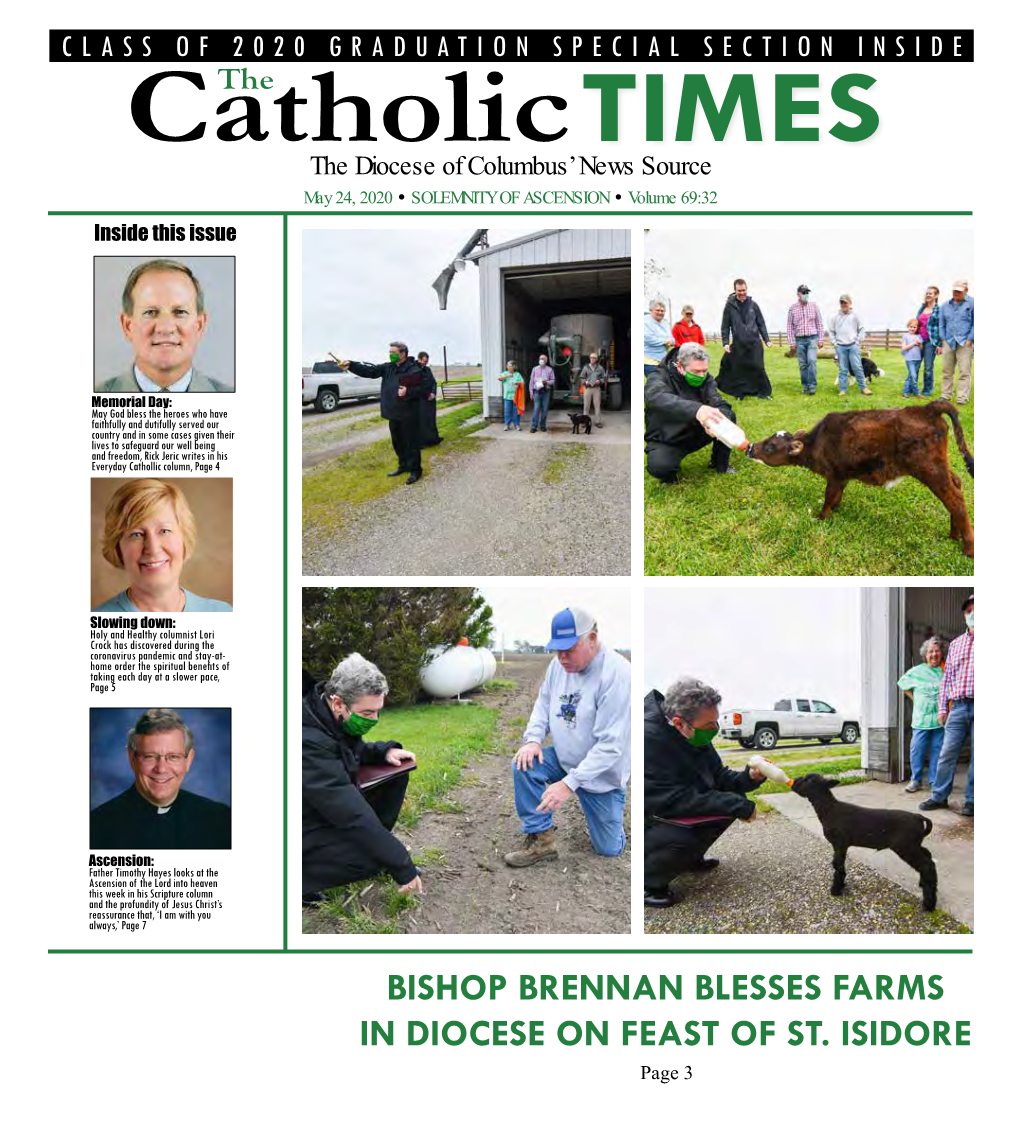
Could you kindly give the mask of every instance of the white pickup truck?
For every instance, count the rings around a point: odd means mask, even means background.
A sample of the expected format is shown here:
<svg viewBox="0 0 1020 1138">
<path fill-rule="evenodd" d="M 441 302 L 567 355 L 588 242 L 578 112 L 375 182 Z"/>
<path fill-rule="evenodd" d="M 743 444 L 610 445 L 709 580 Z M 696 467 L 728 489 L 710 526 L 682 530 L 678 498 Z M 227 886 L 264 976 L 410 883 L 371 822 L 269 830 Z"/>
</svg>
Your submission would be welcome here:
<svg viewBox="0 0 1020 1138">
<path fill-rule="evenodd" d="M 322 361 L 314 364 L 310 371 L 302 371 L 302 406 L 314 405 L 317 411 L 328 413 L 336 410 L 342 400 L 352 399 L 363 401 L 380 395 L 381 379 L 365 379 L 347 371 L 342 371 L 334 361 Z"/>
<path fill-rule="evenodd" d="M 824 701 L 799 697 L 778 699 L 771 710 L 737 708 L 725 711 L 719 717 L 721 738 L 736 740 L 744 749 L 770 750 L 782 739 L 796 739 L 815 738 L 825 744 L 838 737 L 843 743 L 857 743 L 861 734 L 858 720 L 840 714 L 834 707 Z"/>
</svg>

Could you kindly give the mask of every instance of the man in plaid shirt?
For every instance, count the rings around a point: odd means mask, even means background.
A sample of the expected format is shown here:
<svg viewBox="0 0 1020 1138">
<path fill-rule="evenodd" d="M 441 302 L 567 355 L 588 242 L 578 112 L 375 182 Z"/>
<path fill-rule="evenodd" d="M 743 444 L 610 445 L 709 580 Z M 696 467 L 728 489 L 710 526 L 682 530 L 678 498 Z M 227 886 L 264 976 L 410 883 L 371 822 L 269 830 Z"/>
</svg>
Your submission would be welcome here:
<svg viewBox="0 0 1020 1138">
<path fill-rule="evenodd" d="M 944 726 L 944 739 L 930 799 L 920 804 L 920 809 L 928 811 L 947 807 L 959 756 L 965 742 L 970 741 L 971 753 L 964 803 L 960 814 L 972 818 L 974 811 L 974 750 L 973 735 L 974 713 L 974 595 L 970 594 L 964 604 L 963 609 L 967 631 L 951 643 L 939 695 L 938 722 Z"/>
<path fill-rule="evenodd" d="M 797 299 L 789 307 L 787 317 L 787 340 L 795 349 L 799 367 L 803 394 L 815 395 L 817 384 L 817 361 L 818 349 L 824 342 L 824 323 L 817 304 L 809 300 L 810 288 L 802 283 L 797 290 Z"/>
</svg>

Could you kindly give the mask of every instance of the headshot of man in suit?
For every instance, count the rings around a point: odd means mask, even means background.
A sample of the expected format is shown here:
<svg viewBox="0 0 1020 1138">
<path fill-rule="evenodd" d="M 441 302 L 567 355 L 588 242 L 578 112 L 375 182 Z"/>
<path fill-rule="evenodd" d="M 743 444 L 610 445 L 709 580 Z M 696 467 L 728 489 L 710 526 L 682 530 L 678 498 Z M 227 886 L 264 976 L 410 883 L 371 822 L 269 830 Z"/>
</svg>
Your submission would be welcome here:
<svg viewBox="0 0 1020 1138">
<path fill-rule="evenodd" d="M 155 259 L 133 267 L 124 285 L 119 321 L 122 334 L 134 353 L 133 364 L 128 371 L 100 384 L 96 389 L 103 392 L 205 393 L 230 391 L 229 387 L 194 368 L 194 357 L 204 335 L 209 318 L 200 281 L 187 265 L 170 259 Z"/>
</svg>

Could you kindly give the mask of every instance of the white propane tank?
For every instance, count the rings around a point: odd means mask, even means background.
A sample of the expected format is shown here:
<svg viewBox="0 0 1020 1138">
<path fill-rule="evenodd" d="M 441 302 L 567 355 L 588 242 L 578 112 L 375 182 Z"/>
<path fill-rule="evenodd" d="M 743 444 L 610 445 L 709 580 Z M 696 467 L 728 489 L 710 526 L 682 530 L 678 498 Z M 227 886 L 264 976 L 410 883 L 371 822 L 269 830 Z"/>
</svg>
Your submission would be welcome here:
<svg viewBox="0 0 1020 1138">
<path fill-rule="evenodd" d="M 429 695 L 439 698 L 454 698 L 479 686 L 492 676 L 486 672 L 491 661 L 493 675 L 495 671 L 495 661 L 488 649 L 476 649 L 467 645 L 456 645 L 437 656 L 420 670 L 421 685 Z"/>
<path fill-rule="evenodd" d="M 495 677 L 497 664 L 494 654 L 488 648 L 482 647 L 477 650 L 483 661 L 484 666 L 483 683 L 487 683 Z"/>
</svg>

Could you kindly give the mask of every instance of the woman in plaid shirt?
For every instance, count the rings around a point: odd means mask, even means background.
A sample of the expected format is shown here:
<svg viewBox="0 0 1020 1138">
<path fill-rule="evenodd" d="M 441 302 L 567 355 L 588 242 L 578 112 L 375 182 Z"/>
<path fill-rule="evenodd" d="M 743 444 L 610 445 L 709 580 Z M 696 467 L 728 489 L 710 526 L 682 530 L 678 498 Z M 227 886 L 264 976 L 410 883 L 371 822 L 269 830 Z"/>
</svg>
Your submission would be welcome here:
<svg viewBox="0 0 1020 1138">
<path fill-rule="evenodd" d="M 974 817 L 974 748 L 973 735 L 974 713 L 974 595 L 970 594 L 963 606 L 967 631 L 951 643 L 946 663 L 946 670 L 939 694 L 938 722 L 944 725 L 944 739 L 930 799 L 920 804 L 920 810 L 929 811 L 948 807 L 958 759 L 965 742 L 970 741 L 971 754 L 964 803 L 960 812 L 963 816 Z"/>
</svg>

